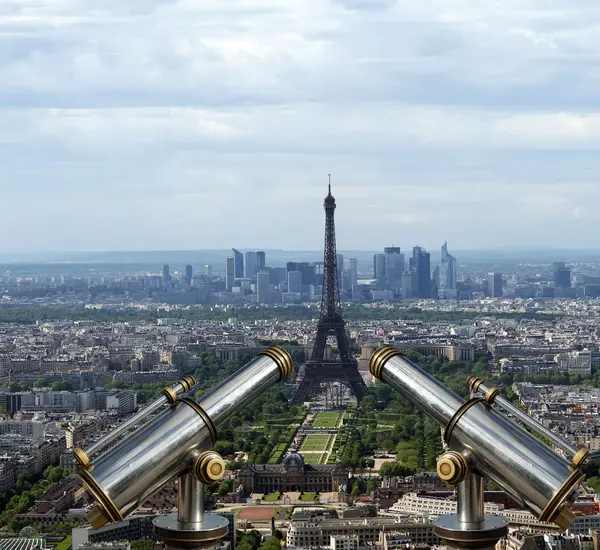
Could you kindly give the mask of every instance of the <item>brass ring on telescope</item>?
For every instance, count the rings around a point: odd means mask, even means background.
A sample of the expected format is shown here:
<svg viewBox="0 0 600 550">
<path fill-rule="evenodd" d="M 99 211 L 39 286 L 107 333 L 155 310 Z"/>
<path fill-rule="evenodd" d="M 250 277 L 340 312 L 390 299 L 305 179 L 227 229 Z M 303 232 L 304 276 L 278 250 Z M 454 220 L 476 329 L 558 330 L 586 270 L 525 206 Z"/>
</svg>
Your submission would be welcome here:
<svg viewBox="0 0 600 550">
<path fill-rule="evenodd" d="M 444 440 L 446 444 L 449 444 L 453 431 L 456 425 L 463 415 L 472 407 L 478 403 L 485 402 L 485 399 L 482 397 L 475 397 L 463 403 L 457 410 L 448 424 L 444 432 Z"/>
<path fill-rule="evenodd" d="M 83 449 L 79 448 L 75 448 L 72 452 L 76 461 L 77 461 L 81 468 L 86 470 L 90 469 L 90 459 Z"/>
<path fill-rule="evenodd" d="M 177 399 L 177 395 L 175 391 L 170 387 L 167 387 L 163 388 L 162 393 L 172 405 L 173 402 L 174 404 Z"/>
<path fill-rule="evenodd" d="M 479 386 L 484 382 L 480 379 L 474 376 L 470 376 L 467 380 L 467 387 L 473 392 L 479 391 L 478 390 Z"/>
<path fill-rule="evenodd" d="M 551 523 L 561 514 L 561 507 L 573 489 L 574 489 L 582 482 L 586 475 L 578 469 L 571 473 L 571 474 L 550 500 L 539 517 L 539 521 Z M 567 529 L 568 525 L 564 528 Z"/>
<path fill-rule="evenodd" d="M 385 345 L 375 351 L 370 360 L 369 368 L 372 375 L 377 379 L 381 379 L 381 372 L 386 362 L 393 357 L 399 355 L 404 356 L 404 354 L 399 350 L 389 345 Z"/>
<path fill-rule="evenodd" d="M 217 442 L 217 431 L 215 426 L 212 421 L 208 415 L 204 410 L 197 402 L 192 399 L 188 398 L 183 398 L 178 401 L 186 404 L 192 408 L 202 419 L 207 427 L 209 431 L 211 439 L 213 444 Z"/>
<path fill-rule="evenodd" d="M 184 378 L 178 381 L 178 383 L 182 386 L 183 390 L 183 392 L 187 392 L 190 388 L 189 382 L 188 382 L 187 378 Z"/>
<path fill-rule="evenodd" d="M 274 345 L 260 352 L 258 355 L 267 356 L 275 362 L 279 368 L 281 379 L 287 378 L 293 371 L 293 361 L 289 353 L 285 349 L 280 346 Z"/>
<path fill-rule="evenodd" d="M 573 465 L 577 467 L 578 467 L 586 460 L 589 455 L 589 450 L 585 447 L 581 447 L 578 451 L 574 456 L 572 460 Z"/>
<path fill-rule="evenodd" d="M 189 376 L 184 379 L 187 380 L 189 384 L 189 390 L 197 384 L 197 382 L 194 376 Z"/>
<path fill-rule="evenodd" d="M 124 520 L 122 515 L 117 507 L 90 473 L 86 470 L 81 470 L 78 475 L 81 479 L 96 501 L 101 508 L 102 514 L 109 522 L 115 523 Z"/>
<path fill-rule="evenodd" d="M 489 389 L 486 393 L 484 397 L 485 401 L 490 405 L 493 404 L 494 401 L 497 396 L 500 392 L 500 388 L 494 387 Z"/>
<path fill-rule="evenodd" d="M 217 453 L 213 451 L 208 451 L 201 454 L 195 462 L 193 469 L 195 477 L 201 482 L 208 485 L 212 484 L 220 480 L 225 473 L 226 467 L 223 458 Z"/>
</svg>

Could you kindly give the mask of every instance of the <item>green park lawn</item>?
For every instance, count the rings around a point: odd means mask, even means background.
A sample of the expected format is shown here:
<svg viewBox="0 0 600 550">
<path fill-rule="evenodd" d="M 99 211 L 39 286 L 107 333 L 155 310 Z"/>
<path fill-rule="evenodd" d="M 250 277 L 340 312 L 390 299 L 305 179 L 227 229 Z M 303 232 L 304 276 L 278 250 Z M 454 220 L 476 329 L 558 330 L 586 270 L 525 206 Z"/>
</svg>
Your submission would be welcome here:
<svg viewBox="0 0 600 550">
<path fill-rule="evenodd" d="M 64 540 L 57 544 L 56 549 L 57 550 L 68 550 L 71 548 L 72 542 L 72 538 L 73 537 L 69 536 L 64 539 Z"/>
<path fill-rule="evenodd" d="M 316 493 L 305 493 L 300 496 L 300 500 L 303 501 L 314 501 L 316 496 L 317 496 Z"/>
<path fill-rule="evenodd" d="M 326 457 L 327 453 L 318 453 L 313 452 L 309 453 L 306 453 L 303 455 L 306 463 L 310 464 L 314 464 L 314 465 L 323 463 L 324 458 Z"/>
<path fill-rule="evenodd" d="M 338 424 L 343 413 L 333 412 L 321 412 L 316 414 L 312 422 L 312 426 L 316 428 L 336 428 Z"/>
<path fill-rule="evenodd" d="M 275 501 L 279 500 L 279 493 L 270 493 L 266 495 L 263 500 L 266 501 Z"/>
<path fill-rule="evenodd" d="M 326 451 L 332 435 L 320 435 L 310 434 L 305 439 L 302 444 L 301 450 L 306 452 L 307 451 Z"/>
</svg>

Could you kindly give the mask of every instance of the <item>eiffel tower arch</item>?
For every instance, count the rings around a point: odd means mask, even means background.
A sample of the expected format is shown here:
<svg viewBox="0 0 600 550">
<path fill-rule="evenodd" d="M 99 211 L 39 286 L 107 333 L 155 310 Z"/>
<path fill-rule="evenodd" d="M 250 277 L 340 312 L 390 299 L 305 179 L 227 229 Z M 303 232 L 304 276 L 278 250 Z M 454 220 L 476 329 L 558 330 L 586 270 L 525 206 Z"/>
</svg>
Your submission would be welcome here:
<svg viewBox="0 0 600 550">
<path fill-rule="evenodd" d="M 301 404 L 320 391 L 326 385 L 338 382 L 348 387 L 359 401 L 369 392 L 358 370 L 358 363 L 351 353 L 349 340 L 342 314 L 338 276 L 336 248 L 334 213 L 336 206 L 335 200 L 331 193 L 331 184 L 324 202 L 325 220 L 324 275 L 321 309 L 314 346 L 309 360 L 301 369 L 299 375 L 299 385 L 292 399 L 291 404 Z M 335 338 L 339 352 L 339 360 L 324 360 L 328 337 Z"/>
</svg>

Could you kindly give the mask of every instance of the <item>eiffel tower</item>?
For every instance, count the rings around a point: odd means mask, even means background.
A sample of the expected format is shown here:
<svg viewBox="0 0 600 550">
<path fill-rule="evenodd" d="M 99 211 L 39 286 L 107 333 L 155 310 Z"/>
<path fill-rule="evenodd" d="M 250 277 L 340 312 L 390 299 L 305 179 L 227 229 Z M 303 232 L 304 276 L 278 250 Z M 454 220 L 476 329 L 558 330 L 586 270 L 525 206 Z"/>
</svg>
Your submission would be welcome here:
<svg viewBox="0 0 600 550">
<path fill-rule="evenodd" d="M 324 201 L 324 207 L 326 216 L 325 229 L 324 268 L 324 276 L 321 308 L 316 337 L 310 360 L 302 366 L 299 375 L 300 383 L 290 404 L 301 404 L 308 401 L 310 397 L 323 391 L 323 385 L 327 386 L 335 382 L 339 382 L 349 387 L 359 401 L 369 392 L 358 370 L 358 365 L 350 350 L 349 340 L 342 315 L 338 276 L 334 216 L 336 205 L 335 200 L 331 193 L 331 185 L 329 182 L 329 191 Z M 328 336 L 335 336 L 339 353 L 339 360 L 325 360 L 324 355 Z"/>
</svg>

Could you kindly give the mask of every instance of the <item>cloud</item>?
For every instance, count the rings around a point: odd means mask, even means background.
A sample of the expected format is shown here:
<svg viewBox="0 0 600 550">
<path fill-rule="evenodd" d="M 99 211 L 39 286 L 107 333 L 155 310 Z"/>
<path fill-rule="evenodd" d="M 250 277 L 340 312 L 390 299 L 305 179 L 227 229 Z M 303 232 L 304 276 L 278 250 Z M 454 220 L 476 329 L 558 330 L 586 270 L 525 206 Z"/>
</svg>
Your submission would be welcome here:
<svg viewBox="0 0 600 550">
<path fill-rule="evenodd" d="M 596 62 L 600 9 L 589 1 L 517 0 L 471 2 L 466 0 L 329 0 L 135 0 L 130 2 L 77 0 L 5 0 L 0 9 L 0 250 L 247 247 L 316 248 L 322 247 L 322 202 L 328 173 L 332 173 L 338 208 L 338 242 L 348 248 L 378 248 L 390 240 L 437 246 L 447 238 L 455 249 L 493 245 L 583 243 L 593 246 L 595 214 L 589 205 L 600 199 L 600 98 L 600 71 Z M 30 220 L 17 241 L 11 237 L 24 218 Z"/>
</svg>

